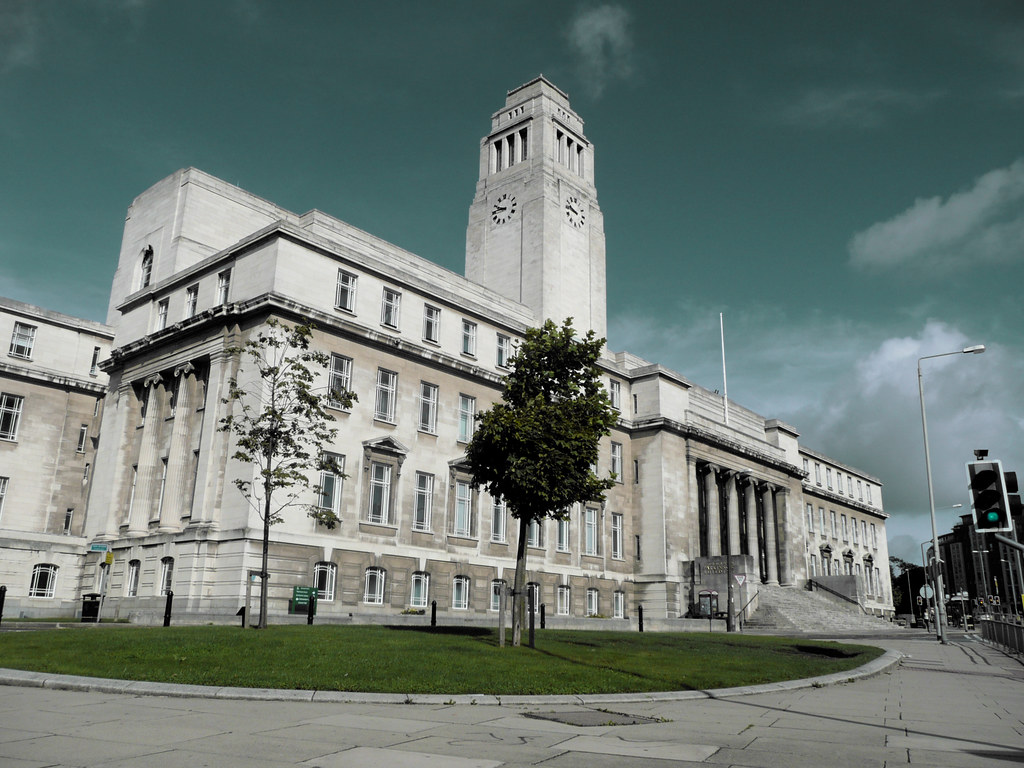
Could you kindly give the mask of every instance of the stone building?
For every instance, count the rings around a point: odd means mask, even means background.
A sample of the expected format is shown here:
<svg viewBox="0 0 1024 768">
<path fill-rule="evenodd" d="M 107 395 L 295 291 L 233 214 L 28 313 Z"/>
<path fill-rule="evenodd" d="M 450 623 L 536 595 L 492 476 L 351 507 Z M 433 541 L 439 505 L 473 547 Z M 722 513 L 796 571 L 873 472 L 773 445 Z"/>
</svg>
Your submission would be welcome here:
<svg viewBox="0 0 1024 768">
<path fill-rule="evenodd" d="M 230 616 L 242 605 L 251 572 L 259 570 L 262 524 L 233 483 L 254 478 L 254 469 L 233 459 L 232 438 L 218 427 L 231 406 L 224 401 L 230 379 L 248 382 L 252 373 L 233 351 L 274 319 L 315 323 L 315 344 L 332 358 L 322 387 L 345 386 L 360 397 L 350 409 L 332 408 L 339 435 L 322 449 L 335 455 L 345 474 L 316 477 L 324 492 L 306 501 L 336 511 L 342 523 L 329 531 L 295 508 L 271 529 L 270 613 L 287 613 L 295 586 L 316 585 L 321 617 L 381 617 L 436 606 L 450 616 L 485 617 L 496 609 L 499 588 L 513 577 L 517 526 L 499 501 L 471 488 L 463 457 L 476 414 L 498 399 L 509 357 L 527 327 L 572 316 L 577 327 L 606 333 L 605 239 L 594 179 L 595 152 L 565 94 L 542 76 L 510 92 L 480 145 L 480 176 L 469 213 L 465 278 L 314 209 L 299 216 L 193 168 L 179 171 L 139 195 L 129 210 L 106 322 L 117 331 L 104 372 L 110 376 L 85 542 L 110 548 L 112 566 L 99 554 L 85 554 L 81 592 L 105 586 L 104 614 L 152 616 L 172 589 L 178 614 Z M 760 583 L 804 586 L 810 576 L 879 614 L 892 611 L 880 481 L 801 446 L 795 428 L 751 412 L 657 364 L 609 350 L 600 361 L 619 423 L 602 443 L 597 471 L 619 480 L 603 504 L 582 504 L 561 521 L 548 520 L 529 531 L 528 569 L 531 588 L 556 623 L 589 616 L 630 617 L 641 603 L 648 617 L 668 620 L 696 613 L 732 583 L 737 610 L 751 602 Z M 805 506 L 844 521 L 826 531 Z"/>
</svg>

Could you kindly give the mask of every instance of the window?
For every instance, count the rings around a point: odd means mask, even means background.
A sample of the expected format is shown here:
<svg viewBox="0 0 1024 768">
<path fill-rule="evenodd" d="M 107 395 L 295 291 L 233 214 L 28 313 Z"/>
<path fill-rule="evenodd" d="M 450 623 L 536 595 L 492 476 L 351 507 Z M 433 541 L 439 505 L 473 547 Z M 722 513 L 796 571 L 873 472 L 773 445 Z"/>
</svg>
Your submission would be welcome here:
<svg viewBox="0 0 1024 768">
<path fill-rule="evenodd" d="M 163 299 L 157 303 L 157 311 L 155 329 L 157 331 L 165 329 L 167 326 L 167 322 L 169 306 L 169 299 Z"/>
<path fill-rule="evenodd" d="M 0 397 L 0 439 L 13 441 L 17 439 L 17 435 L 24 398 L 20 396 L 3 393 Z"/>
<path fill-rule="evenodd" d="M 139 285 L 140 289 L 145 288 L 149 286 L 152 278 L 153 258 L 153 250 L 151 246 L 148 246 L 143 252 L 140 267 L 140 281 Z"/>
<path fill-rule="evenodd" d="M 420 472 L 416 472 L 416 483 L 413 520 L 412 526 L 413 530 L 422 531 L 429 531 L 431 524 L 431 514 L 434 479 L 433 475 Z"/>
<path fill-rule="evenodd" d="M 0 520 L 2 520 L 2 516 L 5 498 L 6 496 L 9 483 L 9 477 L 0 477 Z"/>
<path fill-rule="evenodd" d="M 133 511 L 134 501 L 138 477 L 138 465 L 133 465 L 131 472 L 131 483 L 125 522 L 130 522 L 132 511 Z"/>
<path fill-rule="evenodd" d="M 58 568 L 55 564 L 38 564 L 34 566 L 28 596 L 30 597 L 49 598 L 53 598 L 55 593 L 55 585 Z"/>
<path fill-rule="evenodd" d="M 439 338 L 441 309 L 428 305 L 424 305 L 423 330 L 423 339 L 430 342 L 437 343 Z"/>
<path fill-rule="evenodd" d="M 326 562 L 318 562 L 314 567 L 313 579 L 317 594 L 317 601 L 333 602 L 335 598 L 335 593 L 337 573 L 337 567 L 334 563 Z"/>
<path fill-rule="evenodd" d="M 384 288 L 383 291 L 381 315 L 381 324 L 388 327 L 397 329 L 399 325 L 401 293 L 389 288 Z"/>
<path fill-rule="evenodd" d="M 637 414 L 639 409 L 638 406 L 638 397 L 637 393 L 632 395 L 633 409 L 633 414 Z"/>
<path fill-rule="evenodd" d="M 194 317 L 197 311 L 198 296 L 199 284 L 186 287 L 185 308 L 184 317 L 189 318 Z"/>
<path fill-rule="evenodd" d="M 612 513 L 611 520 L 612 546 L 612 559 L 623 559 L 623 515 L 618 513 Z"/>
<path fill-rule="evenodd" d="M 505 580 L 491 580 L 490 599 L 490 611 L 499 611 L 501 607 L 501 595 L 505 588 Z"/>
<path fill-rule="evenodd" d="M 838 538 L 837 519 L 837 515 L 834 510 L 830 511 L 831 533 L 832 538 L 834 539 Z"/>
<path fill-rule="evenodd" d="M 90 463 L 85 463 L 83 471 L 83 478 L 82 476 L 83 483 L 88 481 L 91 467 Z"/>
<path fill-rule="evenodd" d="M 319 497 L 318 506 L 322 509 L 328 510 L 336 516 L 340 516 L 341 502 L 344 475 L 345 459 L 343 455 L 331 453 L 324 453 L 326 467 L 321 469 L 319 487 Z"/>
<path fill-rule="evenodd" d="M 865 547 L 868 545 L 868 536 L 867 525 L 866 521 L 861 520 L 861 539 Z"/>
<path fill-rule="evenodd" d="M 476 400 L 474 397 L 459 394 L 459 414 L 458 437 L 458 442 L 468 442 L 472 437 L 474 430 L 474 423 Z"/>
<path fill-rule="evenodd" d="M 637 562 L 642 561 L 641 548 L 641 537 L 638 533 L 634 537 L 636 557 Z"/>
<path fill-rule="evenodd" d="M 354 313 L 357 279 L 356 275 L 347 272 L 343 270 L 339 269 L 337 278 L 335 308 Z"/>
<path fill-rule="evenodd" d="M 383 605 L 386 577 L 386 573 L 383 569 L 375 567 L 366 568 L 365 575 L 363 603 L 375 605 Z"/>
<path fill-rule="evenodd" d="M 874 570 L 875 594 L 880 596 L 884 594 L 882 583 L 880 577 L 880 572 L 879 568 L 875 567 Z"/>
<path fill-rule="evenodd" d="M 30 359 L 33 351 L 36 327 L 31 325 L 15 321 L 9 349 L 9 354 L 12 356 L 26 359 Z"/>
<path fill-rule="evenodd" d="M 844 513 L 841 517 L 841 521 L 842 539 L 844 542 L 849 540 L 848 523 L 847 517 Z"/>
<path fill-rule="evenodd" d="M 639 484 L 639 463 L 638 459 L 634 459 L 633 462 L 634 484 Z"/>
<path fill-rule="evenodd" d="M 164 596 L 172 592 L 174 562 L 174 558 L 170 557 L 165 557 L 161 559 L 161 574 L 159 595 Z"/>
<path fill-rule="evenodd" d="M 852 537 L 852 541 L 854 545 L 859 544 L 858 520 L 854 519 L 851 519 Z"/>
<path fill-rule="evenodd" d="M 329 398 L 327 403 L 329 407 L 341 409 L 344 405 L 341 399 L 342 394 L 351 392 L 352 359 L 332 352 L 330 359 L 329 379 L 328 384 Z"/>
<path fill-rule="evenodd" d="M 561 615 L 565 616 L 569 615 L 570 609 L 570 586 L 560 585 L 557 589 L 557 598 L 556 609 L 557 615 Z"/>
<path fill-rule="evenodd" d="M 410 596 L 410 607 L 415 608 L 426 608 L 428 604 L 429 584 L 429 574 L 422 572 L 414 572 L 412 576 Z"/>
<path fill-rule="evenodd" d="M 532 601 L 533 613 L 537 613 L 539 611 L 540 599 L 540 593 L 539 584 L 532 582 L 527 584 L 527 611 Z"/>
<path fill-rule="evenodd" d="M 456 576 L 453 581 L 452 602 L 453 609 L 460 610 L 466 610 L 469 606 L 469 578 L 465 576 Z"/>
<path fill-rule="evenodd" d="M 621 410 L 621 386 L 620 382 L 614 380 L 610 380 L 609 385 L 609 395 L 611 407 L 617 410 Z"/>
<path fill-rule="evenodd" d="M 76 451 L 78 453 L 83 453 L 85 452 L 88 440 L 88 424 L 81 424 Z"/>
<path fill-rule="evenodd" d="M 455 509 L 452 533 L 456 536 L 469 537 L 473 536 L 472 501 L 472 490 L 469 482 L 463 481 L 456 481 Z"/>
<path fill-rule="evenodd" d="M 816 462 L 814 466 L 815 466 L 815 480 L 817 485 L 820 486 L 822 485 L 821 470 L 821 465 Z"/>
<path fill-rule="evenodd" d="M 610 471 L 614 474 L 615 478 L 618 482 L 622 482 L 622 443 L 612 442 L 611 445 L 611 462 Z"/>
<path fill-rule="evenodd" d="M 588 588 L 586 594 L 586 612 L 587 616 L 595 616 L 599 614 L 599 593 L 597 589 L 593 588 Z"/>
<path fill-rule="evenodd" d="M 817 577 L 817 559 L 816 555 L 812 554 L 810 556 L 810 573 L 811 577 Z"/>
<path fill-rule="evenodd" d="M 842 473 L 837 470 L 836 477 L 836 488 L 837 492 L 842 496 L 844 488 L 843 481 L 843 477 Z"/>
<path fill-rule="evenodd" d="M 803 468 L 804 472 L 808 474 L 809 476 L 809 461 L 806 457 L 802 459 Z"/>
<path fill-rule="evenodd" d="M 826 468 L 826 483 L 828 490 L 833 490 L 832 473 L 832 468 Z"/>
<path fill-rule="evenodd" d="M 878 544 L 876 527 L 873 522 L 871 525 L 871 540 L 873 548 L 877 548 Z"/>
<path fill-rule="evenodd" d="M 99 358 L 101 351 L 101 347 L 94 347 L 91 360 L 90 367 L 89 375 L 96 375 L 98 371 L 98 364 Z"/>
<path fill-rule="evenodd" d="M 563 516 L 557 520 L 557 531 L 556 550 L 560 552 L 568 552 L 570 549 L 570 519 L 567 512 Z"/>
<path fill-rule="evenodd" d="M 620 619 L 624 618 L 624 600 L 625 594 L 621 591 L 615 591 L 613 594 L 613 618 Z"/>
<path fill-rule="evenodd" d="M 808 503 L 806 506 L 806 517 L 807 529 L 809 533 L 814 533 L 814 524 L 813 505 Z"/>
<path fill-rule="evenodd" d="M 822 536 L 827 536 L 826 522 L 826 518 L 825 511 L 823 507 L 819 507 L 819 517 L 820 527 L 819 529 Z"/>
<path fill-rule="evenodd" d="M 495 499 L 492 504 L 492 514 L 491 541 L 502 543 L 506 542 L 507 530 L 507 512 L 505 503 L 499 499 Z"/>
<path fill-rule="evenodd" d="M 369 504 L 367 515 L 367 522 L 378 524 L 389 524 L 389 515 L 392 467 L 388 464 L 376 462 L 371 462 Z"/>
<path fill-rule="evenodd" d="M 501 334 L 497 334 L 497 343 L 496 366 L 507 369 L 509 360 L 511 356 L 511 338 Z"/>
<path fill-rule="evenodd" d="M 125 596 L 130 597 L 136 597 L 138 593 L 139 574 L 141 564 L 139 560 L 134 559 L 129 561 L 125 584 Z"/>
<path fill-rule="evenodd" d="M 226 304 L 229 298 L 231 278 L 231 269 L 222 271 L 218 275 L 217 302 L 219 305 Z"/>
<path fill-rule="evenodd" d="M 862 483 L 859 479 L 857 482 L 857 492 L 858 500 L 863 501 L 863 496 Z"/>
<path fill-rule="evenodd" d="M 436 429 L 438 394 L 438 386 L 425 382 L 421 382 L 420 393 L 419 426 L 419 430 L 432 434 L 436 433 Z"/>
<path fill-rule="evenodd" d="M 868 504 L 872 504 L 872 490 L 870 485 L 866 485 L 866 500 Z"/>
<path fill-rule="evenodd" d="M 593 508 L 586 508 L 584 511 L 584 530 L 585 534 L 584 551 L 584 555 L 596 555 L 600 554 L 599 549 L 598 521 L 598 510 Z"/>
<path fill-rule="evenodd" d="M 378 369 L 374 419 L 394 423 L 397 387 L 397 373 L 382 369 Z"/>
<path fill-rule="evenodd" d="M 462 345 L 461 350 L 464 355 L 476 356 L 476 348 L 477 324 L 467 320 L 462 320 Z"/>
<path fill-rule="evenodd" d="M 848 495 L 852 498 L 854 494 L 853 485 L 853 479 L 851 475 L 847 475 L 847 485 Z"/>
<path fill-rule="evenodd" d="M 528 522 L 527 539 L 527 545 L 531 547 L 543 547 L 543 525 L 538 519 L 534 518 Z"/>
</svg>

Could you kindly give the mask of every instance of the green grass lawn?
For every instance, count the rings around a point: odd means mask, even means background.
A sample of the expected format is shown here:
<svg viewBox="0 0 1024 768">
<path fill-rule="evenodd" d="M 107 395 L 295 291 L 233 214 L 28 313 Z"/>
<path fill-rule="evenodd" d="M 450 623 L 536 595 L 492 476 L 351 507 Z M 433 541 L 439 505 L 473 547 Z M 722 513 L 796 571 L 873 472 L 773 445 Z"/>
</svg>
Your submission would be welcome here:
<svg viewBox="0 0 1024 768">
<path fill-rule="evenodd" d="M 232 626 L 172 627 L 90 627 L 0 633 L 0 667 L 111 678 L 225 686 L 410 693 L 476 694 L 571 694 L 704 689 L 764 683 L 850 670 L 882 654 L 881 648 L 784 638 L 700 633 L 637 633 L 545 630 L 537 633 L 536 648 L 498 648 L 496 631 L 484 628 L 430 629 L 375 626 L 276 626 L 260 631 Z"/>
</svg>

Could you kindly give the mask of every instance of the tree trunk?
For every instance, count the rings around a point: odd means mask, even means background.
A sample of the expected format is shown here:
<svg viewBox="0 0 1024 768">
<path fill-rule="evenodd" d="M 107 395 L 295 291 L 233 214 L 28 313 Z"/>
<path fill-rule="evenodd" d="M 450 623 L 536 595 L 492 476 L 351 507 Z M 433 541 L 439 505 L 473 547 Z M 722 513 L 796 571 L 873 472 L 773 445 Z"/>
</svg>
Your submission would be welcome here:
<svg viewBox="0 0 1024 768">
<path fill-rule="evenodd" d="M 268 569 L 268 559 L 271 503 L 269 492 L 265 498 L 263 535 L 262 548 L 261 577 L 260 610 L 258 628 L 264 630 L 267 626 L 267 616 L 268 604 L 267 597 L 269 576 Z"/>
<path fill-rule="evenodd" d="M 529 523 L 529 518 L 519 518 L 519 532 L 517 548 L 516 566 L 513 589 L 513 606 L 512 647 L 520 647 L 522 626 L 525 618 L 525 598 L 526 558 L 526 545 Z"/>
</svg>

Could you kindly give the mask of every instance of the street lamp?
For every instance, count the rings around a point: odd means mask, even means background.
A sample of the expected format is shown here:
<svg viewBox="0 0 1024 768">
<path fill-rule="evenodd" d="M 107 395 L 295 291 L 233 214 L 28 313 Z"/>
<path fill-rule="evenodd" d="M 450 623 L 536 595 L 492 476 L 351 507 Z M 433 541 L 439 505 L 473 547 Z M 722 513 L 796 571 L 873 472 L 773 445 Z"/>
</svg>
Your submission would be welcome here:
<svg viewBox="0 0 1024 768">
<path fill-rule="evenodd" d="M 932 480 L 923 383 L 921 364 L 923 360 L 959 354 L 979 354 L 985 351 L 985 345 L 974 345 L 952 352 L 942 353 L 920 357 L 917 363 L 917 370 L 922 421 L 930 515 L 933 545 L 937 557 L 939 551 Z M 935 577 L 936 619 L 939 641 L 943 644 L 947 644 L 945 630 L 944 591 L 941 570 L 937 568 Z"/>
</svg>

